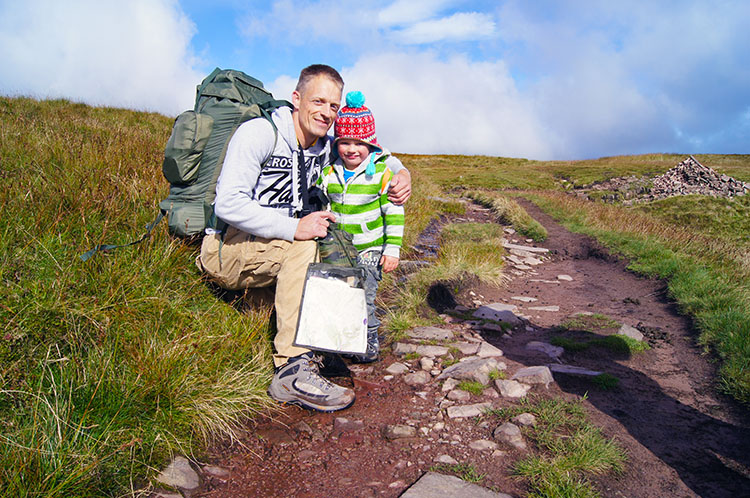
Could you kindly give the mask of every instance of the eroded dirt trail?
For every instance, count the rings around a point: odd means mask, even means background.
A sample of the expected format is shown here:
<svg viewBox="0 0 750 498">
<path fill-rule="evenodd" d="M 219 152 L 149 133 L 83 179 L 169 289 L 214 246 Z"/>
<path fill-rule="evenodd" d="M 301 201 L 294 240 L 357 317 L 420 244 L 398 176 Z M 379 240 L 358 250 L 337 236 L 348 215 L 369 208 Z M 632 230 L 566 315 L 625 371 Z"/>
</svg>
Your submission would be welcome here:
<svg viewBox="0 0 750 498">
<path fill-rule="evenodd" d="M 692 326 L 667 299 L 663 282 L 639 278 L 588 238 L 568 232 L 527 201 L 523 206 L 548 229 L 549 239 L 542 245 L 551 250 L 544 263 L 527 270 L 517 270 L 507 287 L 500 289 L 481 286 L 463 290 L 456 300 L 467 306 L 499 302 L 516 304 L 529 323 L 515 329 L 510 337 L 478 329 L 476 323 L 450 318 L 441 326 L 470 341 L 479 337 L 503 350 L 508 373 L 525 366 L 551 364 L 549 356 L 525 348 L 530 341 L 549 341 L 559 324 L 579 312 L 598 313 L 645 331 L 652 348 L 631 358 L 599 349 L 561 356 L 562 362 L 608 373 L 620 378 L 619 388 L 608 391 L 593 389 L 591 383 L 577 377 L 557 375 L 549 388 L 534 386 L 532 394 L 574 399 L 588 392 L 585 403 L 594 422 L 626 448 L 629 458 L 625 474 L 596 481 L 603 496 L 651 497 L 680 496 L 750 496 L 750 436 L 748 411 L 716 393 L 715 369 L 695 346 Z M 479 449 L 471 443 L 492 439 L 493 422 L 448 418 L 445 413 L 446 399 L 437 380 L 413 387 L 387 375 L 386 368 L 399 360 L 415 371 L 421 370 L 419 360 L 407 361 L 388 353 L 376 365 L 352 367 L 352 382 L 358 395 L 354 406 L 336 414 L 320 414 L 288 406 L 270 418 L 257 419 L 240 445 L 216 447 L 210 456 L 211 463 L 229 470 L 228 477 L 203 475 L 203 486 L 194 496 L 218 498 L 253 496 L 398 496 L 435 463 L 435 459 L 446 454 L 460 463 L 470 463 L 485 476 L 480 485 L 515 496 L 526 495 L 525 483 L 510 476 L 511 465 L 527 453 L 509 446 L 493 451 Z M 519 401 L 501 397 L 489 390 L 466 403 L 488 402 L 497 407 L 510 406 Z M 413 437 L 387 439 L 383 429 L 395 423 L 416 428 Z M 487 211 L 472 205 L 459 221 L 492 221 Z M 558 306 L 559 311 L 534 311 L 531 307 Z M 573 280 L 558 280 L 558 275 L 569 275 Z M 513 297 L 536 298 L 528 303 Z"/>
</svg>

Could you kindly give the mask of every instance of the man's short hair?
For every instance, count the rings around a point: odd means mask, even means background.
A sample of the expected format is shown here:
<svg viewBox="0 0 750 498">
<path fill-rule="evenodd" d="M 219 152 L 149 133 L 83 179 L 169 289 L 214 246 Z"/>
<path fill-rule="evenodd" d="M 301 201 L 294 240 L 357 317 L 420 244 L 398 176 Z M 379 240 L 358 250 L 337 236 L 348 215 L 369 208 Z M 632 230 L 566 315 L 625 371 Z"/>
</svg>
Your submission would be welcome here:
<svg viewBox="0 0 750 498">
<path fill-rule="evenodd" d="M 333 68 L 327 65 L 321 64 L 314 64 L 305 68 L 301 71 L 297 85 L 295 89 L 297 92 L 301 92 L 304 87 L 314 78 L 318 76 L 323 75 L 329 78 L 343 89 L 344 85 L 344 81 L 338 72 Z"/>
</svg>

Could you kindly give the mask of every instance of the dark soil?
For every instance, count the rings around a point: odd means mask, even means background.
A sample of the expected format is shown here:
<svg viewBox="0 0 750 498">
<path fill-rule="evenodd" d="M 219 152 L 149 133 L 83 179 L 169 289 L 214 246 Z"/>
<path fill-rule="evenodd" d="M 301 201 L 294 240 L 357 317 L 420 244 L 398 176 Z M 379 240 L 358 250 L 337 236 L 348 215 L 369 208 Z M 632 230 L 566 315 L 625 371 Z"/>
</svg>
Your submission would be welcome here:
<svg viewBox="0 0 750 498">
<path fill-rule="evenodd" d="M 529 340 L 548 341 L 560 332 L 559 324 L 580 312 L 595 312 L 640 329 L 652 348 L 632 357 L 600 348 L 563 355 L 563 362 L 609 373 L 620 379 L 617 389 L 599 390 L 589 381 L 558 375 L 548 389 L 535 386 L 532 396 L 552 396 L 570 400 L 586 396 L 584 403 L 592 421 L 627 450 L 628 460 L 624 474 L 592 477 L 602 496 L 653 497 L 750 497 L 750 412 L 718 392 L 716 365 L 695 344 L 697 331 L 669 299 L 664 282 L 641 278 L 626 269 L 628 265 L 585 236 L 570 233 L 530 203 L 524 202 L 525 209 L 549 231 L 549 238 L 542 246 L 549 248 L 551 257 L 544 263 L 513 277 L 505 288 L 481 286 L 463 287 L 456 297 L 447 285 L 433 290 L 430 300 L 436 307 L 452 299 L 473 309 L 477 303 L 506 302 L 516 304 L 531 324 L 514 331 L 512 337 L 502 339 L 497 332 L 484 338 L 503 350 L 510 373 L 521 367 L 551 363 L 548 356 L 524 349 Z M 410 423 L 418 427 L 443 417 L 436 403 L 443 397 L 438 384 L 412 388 L 397 380 L 384 381 L 385 368 L 397 359 L 386 351 L 381 360 L 373 365 L 352 367 L 352 377 L 335 379 L 354 386 L 358 397 L 352 408 L 333 414 L 316 413 L 289 406 L 254 422 L 239 443 L 218 445 L 211 450 L 206 462 L 229 470 L 229 477 L 202 476 L 203 484 L 194 497 L 228 498 L 261 496 L 306 497 L 397 496 L 434 465 L 437 455 L 449 454 L 461 463 L 471 463 L 484 477 L 480 485 L 519 497 L 528 492 L 525 482 L 511 476 L 512 464 L 524 455 L 512 448 L 501 458 L 468 448 L 468 441 L 490 438 L 497 423 L 490 418 L 459 423 L 445 419 L 446 429 L 438 439 L 419 434 L 415 438 L 390 441 L 381 436 L 385 425 Z M 462 221 L 492 221 L 487 211 L 472 205 Z M 336 417 L 362 422 L 362 427 L 333 427 Z M 472 325 L 451 318 L 445 327 L 464 330 Z M 530 306 L 559 305 L 559 312 L 531 311 Z M 539 301 L 527 304 L 510 299 L 514 296 L 532 296 Z M 518 401 L 493 399 L 494 406 L 511 406 Z M 491 400 L 485 395 L 472 397 L 471 403 Z M 559 274 L 571 275 L 573 281 L 556 281 Z"/>
</svg>

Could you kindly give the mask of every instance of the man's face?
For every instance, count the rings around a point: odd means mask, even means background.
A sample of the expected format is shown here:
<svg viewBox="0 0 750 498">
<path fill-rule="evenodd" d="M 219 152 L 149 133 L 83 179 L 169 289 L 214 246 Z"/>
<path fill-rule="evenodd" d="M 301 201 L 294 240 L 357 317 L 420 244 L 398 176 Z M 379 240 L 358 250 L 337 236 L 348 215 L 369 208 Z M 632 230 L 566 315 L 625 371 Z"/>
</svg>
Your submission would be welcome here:
<svg viewBox="0 0 750 498">
<path fill-rule="evenodd" d="M 309 81 L 299 92 L 295 90 L 292 95 L 292 102 L 298 112 L 297 133 L 303 133 L 300 142 L 308 146 L 317 138 L 325 136 L 336 118 L 340 106 L 342 90 L 340 86 L 325 75 L 319 75 Z"/>
</svg>

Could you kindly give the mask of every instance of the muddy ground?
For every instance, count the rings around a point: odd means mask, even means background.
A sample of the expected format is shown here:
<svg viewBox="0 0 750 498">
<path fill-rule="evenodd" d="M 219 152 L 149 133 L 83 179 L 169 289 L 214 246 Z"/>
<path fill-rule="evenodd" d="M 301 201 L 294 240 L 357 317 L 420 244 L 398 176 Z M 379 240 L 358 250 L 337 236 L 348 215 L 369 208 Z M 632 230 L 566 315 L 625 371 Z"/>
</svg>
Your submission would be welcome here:
<svg viewBox="0 0 750 498">
<path fill-rule="evenodd" d="M 549 239 L 540 245 L 551 250 L 545 263 L 514 275 L 505 288 L 481 286 L 462 288 L 456 300 L 473 309 L 480 303 L 506 302 L 517 304 L 530 323 L 513 331 L 512 337 L 502 338 L 499 333 L 483 332 L 484 339 L 503 350 L 503 360 L 511 372 L 521 367 L 551 363 L 547 356 L 524 348 L 529 341 L 549 341 L 560 323 L 579 312 L 595 312 L 643 330 L 652 349 L 628 358 L 602 349 L 563 355 L 562 362 L 609 373 L 621 379 L 614 390 L 596 390 L 588 380 L 558 374 L 548 389 L 536 385 L 530 396 L 553 396 L 574 400 L 586 394 L 584 404 L 592 421 L 623 446 L 629 455 L 625 473 L 591 478 L 604 497 L 738 497 L 750 495 L 750 412 L 717 391 L 716 364 L 695 345 L 697 331 L 670 300 L 663 281 L 641 278 L 626 269 L 627 263 L 608 253 L 589 238 L 568 232 L 531 203 L 523 202 L 528 212 L 548 229 Z M 204 461 L 230 471 L 225 477 L 202 475 L 203 485 L 191 496 L 217 498 L 265 496 L 343 497 L 362 496 L 397 496 L 435 464 L 435 458 L 446 453 L 461 463 L 471 463 L 484 478 L 479 485 L 515 496 L 526 496 L 526 482 L 511 475 L 511 465 L 525 454 L 519 450 L 507 447 L 502 457 L 467 447 L 470 440 L 491 439 L 495 421 L 450 421 L 437 406 L 444 395 L 438 384 L 412 388 L 397 380 L 384 380 L 385 368 L 398 359 L 387 351 L 375 365 L 352 367 L 352 377 L 336 379 L 354 386 L 358 398 L 351 408 L 334 414 L 316 413 L 289 406 L 252 424 L 240 444 L 215 446 Z M 429 425 L 439 420 L 446 424 L 441 435 L 418 433 L 417 437 L 390 441 L 381 433 L 387 424 Z M 494 221 L 487 211 L 472 205 L 465 215 L 454 221 Z M 475 395 L 470 402 L 491 401 L 495 407 L 510 406 L 519 401 Z M 449 318 L 444 327 L 464 331 L 473 325 Z M 528 306 L 558 305 L 559 311 L 529 311 Z M 336 417 L 344 417 L 358 426 L 334 426 Z M 514 296 L 536 297 L 534 304 L 510 299 Z M 558 281 L 560 274 L 570 275 L 573 281 Z"/>
</svg>

